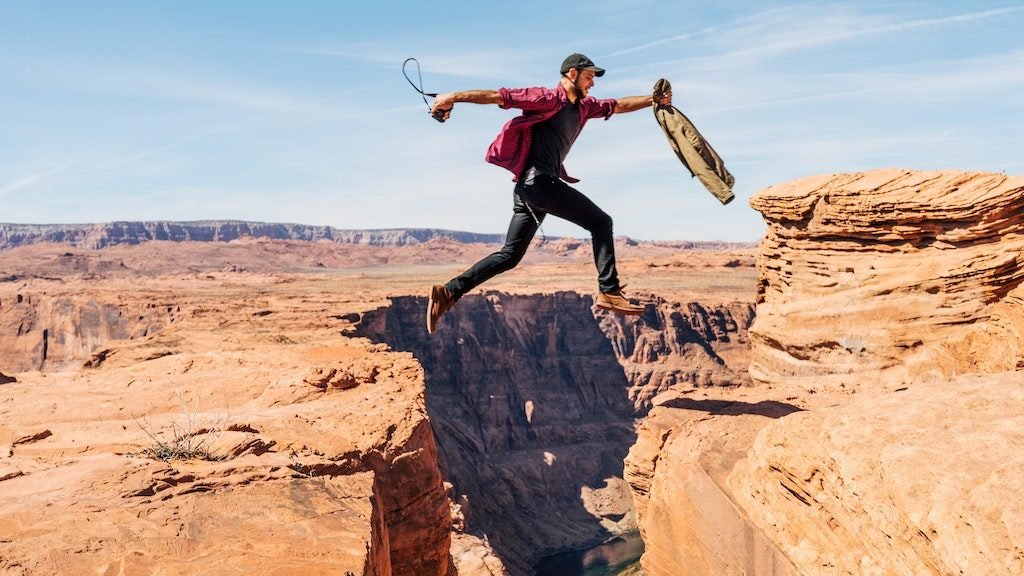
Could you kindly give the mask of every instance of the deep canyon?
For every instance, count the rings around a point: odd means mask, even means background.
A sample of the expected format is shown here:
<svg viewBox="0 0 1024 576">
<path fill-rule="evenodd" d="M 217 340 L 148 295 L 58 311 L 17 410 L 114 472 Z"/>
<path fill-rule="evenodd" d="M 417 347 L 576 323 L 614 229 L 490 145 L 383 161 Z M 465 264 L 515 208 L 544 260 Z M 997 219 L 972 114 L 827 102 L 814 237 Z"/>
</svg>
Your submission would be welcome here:
<svg viewBox="0 0 1024 576">
<path fill-rule="evenodd" d="M 589 244 L 564 238 L 536 247 L 521 267 L 462 299 L 431 336 L 424 329 L 425 288 L 493 249 L 492 238 L 398 231 L 348 236 L 336 230 L 232 223 L 34 229 L 7 224 L 0 259 L 0 553 L 2 574 L 174 574 L 531 575 L 540 557 L 640 531 L 645 574 L 1024 574 L 1024 512 L 1016 495 L 1024 485 L 1024 388 L 1018 370 L 1023 367 L 1024 180 L 1005 175 L 891 170 L 813 177 L 765 189 L 749 201 L 769 225 L 759 247 L 619 241 L 620 270 L 647 311 L 632 319 L 593 311 Z M 155 443 L 202 444 L 208 457 L 160 460 L 146 452 Z"/>
</svg>

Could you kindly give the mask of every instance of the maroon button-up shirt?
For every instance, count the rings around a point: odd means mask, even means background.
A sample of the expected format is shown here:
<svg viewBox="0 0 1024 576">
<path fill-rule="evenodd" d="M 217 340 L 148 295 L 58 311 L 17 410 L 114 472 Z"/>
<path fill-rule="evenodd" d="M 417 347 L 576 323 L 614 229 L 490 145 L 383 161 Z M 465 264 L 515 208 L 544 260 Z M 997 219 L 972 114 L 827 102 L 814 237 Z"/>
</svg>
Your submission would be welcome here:
<svg viewBox="0 0 1024 576">
<path fill-rule="evenodd" d="M 503 128 L 488 150 L 485 158 L 487 162 L 503 167 L 512 172 L 514 182 L 519 179 L 526 167 L 529 155 L 532 137 L 532 125 L 547 120 L 559 111 L 569 98 L 561 82 L 555 89 L 543 87 L 519 88 L 514 89 L 502 88 L 499 91 L 502 101 L 501 108 L 517 108 L 523 110 L 523 114 L 510 120 Z M 617 103 L 616 99 L 598 99 L 588 96 L 578 101 L 581 118 L 580 131 L 584 127 L 588 119 L 602 117 L 606 120 L 613 114 Z M 567 182 L 574 183 L 580 181 L 566 174 L 564 166 L 559 166 L 560 177 Z"/>
</svg>

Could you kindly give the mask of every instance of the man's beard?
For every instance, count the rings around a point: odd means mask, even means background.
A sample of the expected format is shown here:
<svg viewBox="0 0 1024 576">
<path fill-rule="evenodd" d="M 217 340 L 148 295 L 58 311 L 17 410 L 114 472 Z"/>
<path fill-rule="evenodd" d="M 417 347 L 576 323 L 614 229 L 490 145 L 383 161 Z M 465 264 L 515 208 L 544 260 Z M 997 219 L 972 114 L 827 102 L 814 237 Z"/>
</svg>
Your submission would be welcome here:
<svg viewBox="0 0 1024 576">
<path fill-rule="evenodd" d="M 579 82 L 579 77 L 577 77 L 577 80 L 572 82 L 576 96 L 579 99 L 586 97 L 586 93 L 581 87 L 578 82 Z"/>
</svg>

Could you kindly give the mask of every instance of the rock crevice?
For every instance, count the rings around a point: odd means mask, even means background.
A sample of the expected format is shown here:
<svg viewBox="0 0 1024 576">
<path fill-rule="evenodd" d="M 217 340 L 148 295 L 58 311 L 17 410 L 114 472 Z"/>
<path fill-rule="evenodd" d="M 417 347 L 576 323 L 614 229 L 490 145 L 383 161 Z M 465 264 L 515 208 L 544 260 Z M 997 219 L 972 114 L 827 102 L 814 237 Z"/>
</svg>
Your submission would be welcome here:
<svg viewBox="0 0 1024 576">
<path fill-rule="evenodd" d="M 524 297 L 493 292 L 465 297 L 443 319 L 436 334 L 428 336 L 423 326 L 424 298 L 394 297 L 389 307 L 366 313 L 355 333 L 412 353 L 424 367 L 427 409 L 438 445 L 445 481 L 450 482 L 465 531 L 483 537 L 511 575 L 531 575 L 533 563 L 545 554 L 589 546 L 637 528 L 632 500 L 625 481 L 624 458 L 636 439 L 635 424 L 650 409 L 652 398 L 669 388 L 734 387 L 745 381 L 744 372 L 733 367 L 743 363 L 747 328 L 753 316 L 749 303 L 709 307 L 660 301 L 649 304 L 644 315 L 630 319 L 591 311 L 592 298 L 569 292 Z"/>
</svg>

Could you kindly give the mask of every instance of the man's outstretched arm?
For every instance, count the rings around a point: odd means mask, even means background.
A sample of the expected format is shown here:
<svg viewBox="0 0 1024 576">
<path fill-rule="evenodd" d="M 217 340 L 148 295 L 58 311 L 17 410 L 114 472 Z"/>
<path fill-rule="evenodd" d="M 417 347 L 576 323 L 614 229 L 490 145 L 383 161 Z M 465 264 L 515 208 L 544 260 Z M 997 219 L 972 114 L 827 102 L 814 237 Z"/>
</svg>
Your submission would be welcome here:
<svg viewBox="0 0 1024 576">
<path fill-rule="evenodd" d="M 466 91 L 438 94 L 432 107 L 432 113 L 436 114 L 440 111 L 450 112 L 455 102 L 466 102 L 480 104 L 502 104 L 502 98 L 499 92 L 495 90 L 471 90 Z"/>
<path fill-rule="evenodd" d="M 652 106 L 654 103 L 652 96 L 634 96 L 617 99 L 616 105 L 614 113 L 624 113 L 631 112 Z M 671 105 L 672 101 L 672 96 L 671 92 L 666 92 L 664 96 L 659 103 L 661 105 Z"/>
</svg>

